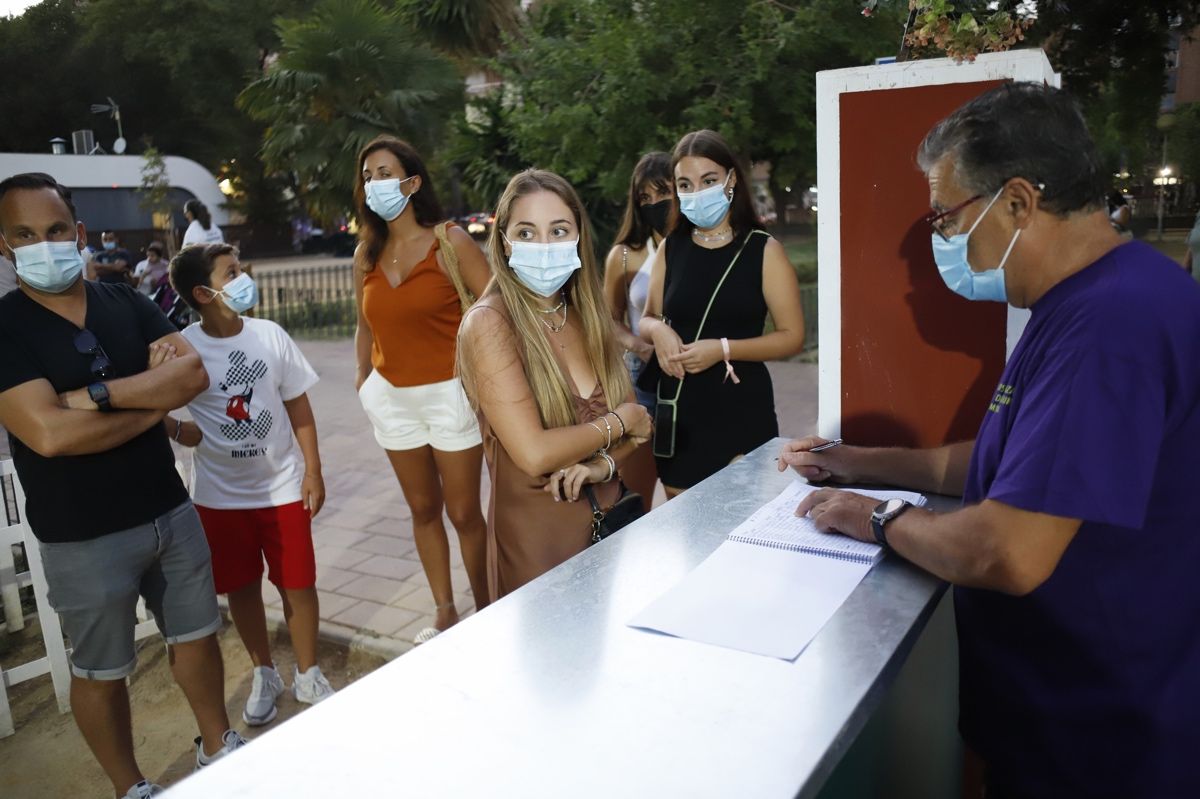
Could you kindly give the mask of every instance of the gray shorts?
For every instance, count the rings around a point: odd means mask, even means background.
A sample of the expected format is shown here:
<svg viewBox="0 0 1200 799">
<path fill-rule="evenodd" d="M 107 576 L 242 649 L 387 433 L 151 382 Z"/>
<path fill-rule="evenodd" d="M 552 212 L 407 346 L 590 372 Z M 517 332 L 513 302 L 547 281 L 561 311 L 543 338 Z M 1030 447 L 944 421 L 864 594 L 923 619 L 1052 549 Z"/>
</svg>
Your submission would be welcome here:
<svg viewBox="0 0 1200 799">
<path fill-rule="evenodd" d="M 72 646 L 72 671 L 77 677 L 96 680 L 120 680 L 132 673 L 136 664 L 134 633 L 138 596 L 144 597 L 167 644 L 178 644 L 200 639 L 218 631 L 222 624 L 214 588 L 209 550 L 201 523 L 190 500 L 150 523 L 82 542 L 40 543 L 50 604 L 57 611 Z"/>
</svg>

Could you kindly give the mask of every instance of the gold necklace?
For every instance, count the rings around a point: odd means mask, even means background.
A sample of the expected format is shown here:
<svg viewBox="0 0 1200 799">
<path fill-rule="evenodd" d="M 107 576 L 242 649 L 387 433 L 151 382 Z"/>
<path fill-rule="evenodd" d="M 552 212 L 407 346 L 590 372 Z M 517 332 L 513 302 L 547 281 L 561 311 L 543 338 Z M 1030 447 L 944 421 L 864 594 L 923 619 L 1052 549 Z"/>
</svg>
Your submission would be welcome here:
<svg viewBox="0 0 1200 799">
<path fill-rule="evenodd" d="M 542 324 L 551 332 L 556 334 L 561 332 L 566 327 L 569 309 L 569 306 L 565 305 L 565 300 L 560 306 L 563 313 L 562 322 L 556 326 L 551 322 L 546 319 L 541 319 Z"/>
<path fill-rule="evenodd" d="M 692 232 L 692 236 L 703 242 L 707 243 L 720 240 L 732 236 L 732 228 L 728 226 L 725 230 L 715 233 L 706 234 L 701 232 L 698 228 L 694 228 Z"/>
<path fill-rule="evenodd" d="M 548 315 L 555 314 L 562 310 L 565 306 L 565 292 L 560 295 L 560 303 L 554 307 L 549 309 L 538 309 L 541 314 Z"/>
</svg>

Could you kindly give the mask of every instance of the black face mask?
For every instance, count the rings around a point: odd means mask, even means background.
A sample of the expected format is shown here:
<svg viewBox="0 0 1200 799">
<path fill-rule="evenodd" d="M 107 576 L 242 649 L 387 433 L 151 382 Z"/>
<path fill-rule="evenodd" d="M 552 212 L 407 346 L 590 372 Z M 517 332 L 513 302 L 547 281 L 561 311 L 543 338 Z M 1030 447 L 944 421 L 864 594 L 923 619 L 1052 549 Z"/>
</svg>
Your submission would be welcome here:
<svg viewBox="0 0 1200 799">
<path fill-rule="evenodd" d="M 649 226 L 661 236 L 665 235 L 671 207 L 671 200 L 667 199 L 651 204 L 645 204 L 639 207 L 638 211 L 643 222 Z"/>
</svg>

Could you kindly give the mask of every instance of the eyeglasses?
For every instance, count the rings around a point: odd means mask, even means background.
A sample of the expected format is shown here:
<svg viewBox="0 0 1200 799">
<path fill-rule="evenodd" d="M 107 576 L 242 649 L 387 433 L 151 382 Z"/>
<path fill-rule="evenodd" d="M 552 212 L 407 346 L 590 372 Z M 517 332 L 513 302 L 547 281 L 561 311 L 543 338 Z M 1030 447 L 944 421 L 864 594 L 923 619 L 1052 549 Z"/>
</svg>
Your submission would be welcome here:
<svg viewBox="0 0 1200 799">
<path fill-rule="evenodd" d="M 74 339 L 74 345 L 78 353 L 87 356 L 94 356 L 90 366 L 90 370 L 93 376 L 102 380 L 112 378 L 115 374 L 115 370 L 111 361 L 95 336 L 90 330 L 81 329 Z"/>
<path fill-rule="evenodd" d="M 943 229 L 947 219 L 957 214 L 974 203 L 984 198 L 983 194 L 978 194 L 945 211 L 929 213 L 923 220 L 928 223 L 934 232 L 940 236 L 944 241 L 949 241 L 950 237 Z"/>
</svg>

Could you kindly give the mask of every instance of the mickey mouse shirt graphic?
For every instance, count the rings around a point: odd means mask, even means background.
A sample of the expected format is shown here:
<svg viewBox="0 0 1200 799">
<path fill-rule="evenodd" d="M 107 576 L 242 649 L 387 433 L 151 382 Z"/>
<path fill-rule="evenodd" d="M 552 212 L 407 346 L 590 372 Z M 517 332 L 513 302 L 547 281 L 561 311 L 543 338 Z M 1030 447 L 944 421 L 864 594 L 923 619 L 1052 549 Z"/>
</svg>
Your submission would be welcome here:
<svg viewBox="0 0 1200 799">
<path fill-rule="evenodd" d="M 276 323 L 243 316 L 243 330 L 235 336 L 219 338 L 207 335 L 197 323 L 182 333 L 197 350 L 209 371 L 209 388 L 187 407 L 205 435 L 196 450 L 193 491 L 194 502 L 207 507 L 238 509 L 272 507 L 300 501 L 304 461 L 295 438 L 284 403 L 304 394 L 318 381 L 317 375 L 292 339 Z"/>
</svg>

